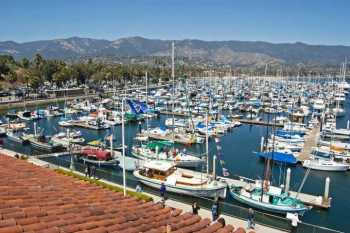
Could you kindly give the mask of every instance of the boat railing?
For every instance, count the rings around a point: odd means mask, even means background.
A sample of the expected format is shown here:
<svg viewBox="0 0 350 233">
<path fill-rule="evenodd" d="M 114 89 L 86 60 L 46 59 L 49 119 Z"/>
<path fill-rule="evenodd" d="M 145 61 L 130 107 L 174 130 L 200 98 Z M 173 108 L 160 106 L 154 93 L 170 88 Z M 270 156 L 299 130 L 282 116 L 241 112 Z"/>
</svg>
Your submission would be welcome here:
<svg viewBox="0 0 350 233">
<path fill-rule="evenodd" d="M 291 227 L 291 221 L 284 217 L 254 210 L 255 217 L 254 220 L 258 224 L 284 231 L 289 231 Z M 196 202 L 202 209 L 211 210 L 213 201 L 213 199 L 191 195 L 166 192 L 166 199 L 172 200 L 191 205 Z M 246 207 L 239 206 L 221 201 L 219 201 L 219 214 L 222 214 L 247 221 L 248 212 L 250 210 Z M 122 169 L 110 170 L 105 170 L 102 168 L 98 168 L 96 173 L 99 180 L 104 180 L 121 185 L 123 184 Z M 331 229 L 311 224 L 303 222 L 298 224 L 298 233 L 309 233 L 311 232 L 316 233 L 341 233 L 343 232 Z M 152 194 L 159 195 L 159 190 L 142 184 L 131 174 L 127 174 L 126 181 L 127 187 L 134 189 L 137 185 L 141 186 L 143 192 Z M 69 160 L 58 157 L 46 158 L 44 160 L 60 167 L 70 168 L 71 161 Z M 73 162 L 74 170 L 81 173 L 85 173 L 85 168 L 86 164 Z"/>
</svg>

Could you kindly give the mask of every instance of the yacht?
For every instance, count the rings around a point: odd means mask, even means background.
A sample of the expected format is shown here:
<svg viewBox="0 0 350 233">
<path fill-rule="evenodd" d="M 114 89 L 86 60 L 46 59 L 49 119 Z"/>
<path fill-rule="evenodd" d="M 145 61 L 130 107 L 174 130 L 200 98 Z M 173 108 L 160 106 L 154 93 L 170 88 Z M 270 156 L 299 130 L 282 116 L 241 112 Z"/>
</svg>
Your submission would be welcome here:
<svg viewBox="0 0 350 233">
<path fill-rule="evenodd" d="M 149 161 L 143 165 L 143 169 L 135 170 L 133 173 L 136 178 L 142 183 L 157 189 L 159 189 L 162 183 L 167 187 L 167 191 L 175 193 L 182 194 L 204 197 L 213 198 L 217 197 L 221 198 L 225 198 L 226 194 L 227 184 L 225 180 L 219 179 L 215 179 L 208 178 L 199 173 L 192 171 L 177 169 L 177 165 L 175 164 L 157 161 Z"/>
<path fill-rule="evenodd" d="M 337 162 L 330 160 L 318 159 L 314 159 L 312 160 L 305 160 L 302 165 L 305 168 L 309 168 L 314 170 L 327 171 L 346 171 L 349 169 L 349 165 L 341 163 L 337 163 Z"/>
<path fill-rule="evenodd" d="M 26 111 L 19 111 L 17 117 L 18 115 L 18 118 L 22 120 L 29 121 L 37 120 L 40 118 L 36 115 L 32 115 L 30 111 L 24 110 Z"/>
</svg>

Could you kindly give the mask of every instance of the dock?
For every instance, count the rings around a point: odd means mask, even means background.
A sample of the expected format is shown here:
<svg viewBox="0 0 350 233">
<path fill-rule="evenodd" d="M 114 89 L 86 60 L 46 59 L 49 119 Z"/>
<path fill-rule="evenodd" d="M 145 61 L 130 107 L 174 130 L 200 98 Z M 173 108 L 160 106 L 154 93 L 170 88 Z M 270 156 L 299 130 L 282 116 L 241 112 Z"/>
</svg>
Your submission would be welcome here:
<svg viewBox="0 0 350 233">
<path fill-rule="evenodd" d="M 284 124 L 282 123 L 276 123 L 276 124 L 273 122 L 258 121 L 256 120 L 240 119 L 237 120 L 243 124 L 251 124 L 255 125 L 268 126 L 272 126 L 276 125 L 278 127 L 284 127 Z"/>
<path fill-rule="evenodd" d="M 83 122 L 77 122 L 72 124 L 74 124 L 74 127 L 80 127 L 90 129 L 96 130 L 100 130 L 101 128 L 97 126 L 90 125 Z"/>
<path fill-rule="evenodd" d="M 316 147 L 317 146 L 316 139 L 317 133 L 318 133 L 320 129 L 319 127 L 315 127 L 310 133 L 309 136 L 305 142 L 305 144 L 299 155 L 297 159 L 299 163 L 310 159 L 310 155 L 312 151 L 312 147 Z"/>
</svg>

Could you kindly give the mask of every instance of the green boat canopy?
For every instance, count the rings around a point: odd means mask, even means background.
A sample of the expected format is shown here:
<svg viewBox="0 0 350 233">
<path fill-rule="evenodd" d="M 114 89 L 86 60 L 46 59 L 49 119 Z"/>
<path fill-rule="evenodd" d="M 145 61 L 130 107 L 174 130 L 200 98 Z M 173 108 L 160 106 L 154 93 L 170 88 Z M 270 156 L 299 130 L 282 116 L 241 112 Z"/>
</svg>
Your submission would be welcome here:
<svg viewBox="0 0 350 233">
<path fill-rule="evenodd" d="M 159 142 L 154 142 L 150 143 L 145 147 L 151 149 L 156 149 L 157 145 L 159 150 L 164 148 L 166 146 L 172 147 L 174 144 L 171 142 L 166 141 L 163 141 Z"/>
</svg>

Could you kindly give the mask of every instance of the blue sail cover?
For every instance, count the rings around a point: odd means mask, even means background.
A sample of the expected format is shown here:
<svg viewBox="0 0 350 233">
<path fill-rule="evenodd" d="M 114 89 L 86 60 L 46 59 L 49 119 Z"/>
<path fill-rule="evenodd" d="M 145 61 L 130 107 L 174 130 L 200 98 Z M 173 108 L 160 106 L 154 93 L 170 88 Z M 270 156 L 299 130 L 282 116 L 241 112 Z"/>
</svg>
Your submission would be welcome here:
<svg viewBox="0 0 350 233">
<path fill-rule="evenodd" d="M 127 103 L 129 104 L 131 110 L 131 114 L 133 114 L 137 115 L 142 114 L 147 112 L 147 106 L 144 105 L 140 103 L 135 103 L 134 101 L 127 99 Z"/>
<path fill-rule="evenodd" d="M 274 162 L 283 163 L 292 164 L 296 164 L 297 162 L 297 161 L 293 154 L 284 153 L 276 152 L 270 152 L 270 159 Z M 261 158 L 268 159 L 269 153 L 258 153 L 258 154 Z"/>
<path fill-rule="evenodd" d="M 279 130 L 278 129 L 277 134 L 276 136 L 283 137 L 292 137 L 297 135 L 301 137 L 302 139 L 303 135 L 303 134 L 299 132 L 289 132 L 281 130 Z"/>
</svg>

